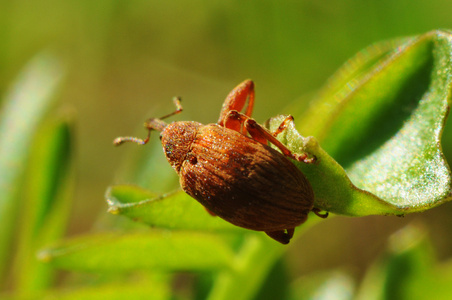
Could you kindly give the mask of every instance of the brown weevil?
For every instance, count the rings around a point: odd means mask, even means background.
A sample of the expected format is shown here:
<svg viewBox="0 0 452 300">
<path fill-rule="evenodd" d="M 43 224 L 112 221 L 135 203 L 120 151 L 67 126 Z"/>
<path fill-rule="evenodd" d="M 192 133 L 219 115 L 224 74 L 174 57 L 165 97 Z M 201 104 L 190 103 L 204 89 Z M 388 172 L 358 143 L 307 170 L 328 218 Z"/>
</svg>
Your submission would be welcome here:
<svg viewBox="0 0 452 300">
<path fill-rule="evenodd" d="M 263 231 L 270 237 L 283 244 L 288 244 L 293 235 L 295 227 L 305 222 L 310 211 L 324 218 L 328 214 L 319 214 L 320 209 L 314 208 L 314 192 L 309 182 L 304 175 L 288 158 L 307 163 L 313 162 L 315 158 L 309 158 L 305 153 L 299 154 L 293 153 L 275 137 L 285 129 L 288 123 L 294 121 L 291 116 L 287 117 L 275 132 L 270 132 L 251 118 L 254 102 L 254 83 L 250 80 L 245 80 L 230 92 L 224 103 L 217 123 L 205 125 L 191 121 L 182 121 L 166 124 L 163 120 L 182 111 L 179 97 L 174 99 L 177 109 L 172 113 L 159 118 L 148 119 L 145 124 L 148 134 L 144 140 L 134 137 L 120 137 L 113 140 L 116 146 L 128 141 L 144 145 L 148 142 L 152 130 L 160 131 L 160 137 L 167 160 L 179 176 L 181 188 L 189 195 L 201 203 L 211 215 L 215 215 L 237 226 L 258 231 Z M 276 146 L 282 153 L 268 146 L 269 142 Z M 241 112 L 247 102 L 245 113 Z"/>
</svg>

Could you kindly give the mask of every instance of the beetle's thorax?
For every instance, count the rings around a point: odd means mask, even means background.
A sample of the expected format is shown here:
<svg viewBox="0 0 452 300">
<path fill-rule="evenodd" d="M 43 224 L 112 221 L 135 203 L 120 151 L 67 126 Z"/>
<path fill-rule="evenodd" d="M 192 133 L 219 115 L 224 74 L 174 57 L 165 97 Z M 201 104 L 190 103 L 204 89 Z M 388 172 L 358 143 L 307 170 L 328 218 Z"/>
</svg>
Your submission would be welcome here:
<svg viewBox="0 0 452 300">
<path fill-rule="evenodd" d="M 163 147 L 164 152 L 168 161 L 173 168 L 179 173 L 182 164 L 185 159 L 187 154 L 200 126 L 203 126 L 203 124 L 197 122 L 187 121 L 181 121 L 168 124 L 161 133 L 161 140 Z"/>
</svg>

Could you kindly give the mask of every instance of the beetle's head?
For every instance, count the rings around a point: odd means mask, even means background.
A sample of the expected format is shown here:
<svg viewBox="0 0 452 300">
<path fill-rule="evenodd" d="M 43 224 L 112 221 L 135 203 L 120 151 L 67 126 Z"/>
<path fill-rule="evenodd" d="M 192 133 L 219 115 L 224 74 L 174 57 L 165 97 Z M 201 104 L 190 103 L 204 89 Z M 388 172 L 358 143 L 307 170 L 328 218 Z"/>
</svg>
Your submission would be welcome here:
<svg viewBox="0 0 452 300">
<path fill-rule="evenodd" d="M 180 122 L 175 122 L 168 125 L 164 128 L 160 135 L 160 137 L 163 147 L 164 152 L 168 161 L 173 168 L 179 173 L 181 167 L 184 160 L 185 160 L 190 147 L 196 136 L 198 129 L 202 124 L 197 122 L 187 121 Z"/>
</svg>

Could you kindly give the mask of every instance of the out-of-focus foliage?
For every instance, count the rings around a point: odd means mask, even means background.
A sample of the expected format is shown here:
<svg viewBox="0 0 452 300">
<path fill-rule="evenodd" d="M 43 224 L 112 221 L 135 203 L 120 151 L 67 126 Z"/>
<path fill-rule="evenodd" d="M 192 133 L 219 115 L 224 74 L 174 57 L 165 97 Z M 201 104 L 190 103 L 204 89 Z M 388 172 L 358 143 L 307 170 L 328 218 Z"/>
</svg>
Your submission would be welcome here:
<svg viewBox="0 0 452 300">
<path fill-rule="evenodd" d="M 55 90 L 61 78 L 62 72 L 60 65 L 54 58 L 48 55 L 41 55 L 34 58 L 20 76 L 7 95 L 0 116 L 0 211 L 0 279 L 4 280 L 8 265 L 11 261 L 11 245 L 16 229 L 20 224 L 17 220 L 24 212 L 29 214 L 24 221 L 29 227 L 28 239 L 37 239 L 44 222 L 59 191 L 65 185 L 58 176 L 65 176 L 69 148 L 67 135 L 65 131 L 66 122 L 56 122 L 52 132 L 42 133 L 42 137 L 36 137 L 37 141 L 33 145 L 32 141 L 36 133 L 36 129 L 46 115 L 53 102 Z M 27 167 L 27 162 L 40 164 L 38 172 L 25 179 L 24 172 Z M 28 185 L 36 190 L 30 191 L 31 195 L 25 195 L 22 185 Z M 30 149 L 36 149 L 33 154 L 42 157 L 28 160 Z M 30 203 L 24 202 L 20 203 L 18 195 L 25 197 L 30 197 Z M 62 173 L 57 169 L 59 163 L 63 167 Z M 41 148 L 45 148 L 49 153 L 40 153 Z M 29 245 L 25 248 L 32 247 L 36 249 L 36 245 Z M 27 241 L 32 243 L 39 242 L 39 239 L 35 241 Z M 38 171 L 33 169 L 29 172 Z M 28 211 L 23 208 L 29 207 Z"/>
</svg>

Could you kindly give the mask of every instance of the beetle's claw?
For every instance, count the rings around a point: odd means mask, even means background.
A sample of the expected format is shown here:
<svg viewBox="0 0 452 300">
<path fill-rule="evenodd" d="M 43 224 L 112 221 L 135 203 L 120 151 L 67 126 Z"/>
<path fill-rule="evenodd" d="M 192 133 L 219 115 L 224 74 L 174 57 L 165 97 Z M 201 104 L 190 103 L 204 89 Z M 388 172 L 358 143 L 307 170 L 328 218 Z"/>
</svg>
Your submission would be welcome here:
<svg viewBox="0 0 452 300">
<path fill-rule="evenodd" d="M 317 157 L 315 156 L 313 156 L 309 158 L 306 158 L 304 162 L 309 164 L 313 164 L 318 162 Z"/>
<path fill-rule="evenodd" d="M 326 211 L 322 213 L 321 212 L 322 210 L 318 208 L 313 208 L 312 211 L 313 212 L 319 217 L 324 219 L 328 217 L 330 212 Z"/>
<path fill-rule="evenodd" d="M 307 164 L 312 164 L 317 162 L 317 157 L 315 156 L 308 157 L 307 153 L 304 153 L 300 154 L 294 153 L 293 156 L 297 161 L 303 162 Z"/>
</svg>

